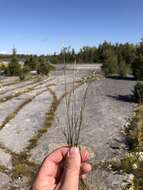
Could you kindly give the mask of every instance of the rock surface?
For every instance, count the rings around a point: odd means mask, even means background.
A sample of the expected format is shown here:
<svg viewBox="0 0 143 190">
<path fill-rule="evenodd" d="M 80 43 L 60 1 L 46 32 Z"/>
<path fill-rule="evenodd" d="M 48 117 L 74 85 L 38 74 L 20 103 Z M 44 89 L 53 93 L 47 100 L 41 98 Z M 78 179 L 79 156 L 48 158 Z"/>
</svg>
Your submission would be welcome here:
<svg viewBox="0 0 143 190">
<path fill-rule="evenodd" d="M 29 149 L 27 161 L 31 161 L 35 163 L 40 164 L 48 153 L 58 147 L 66 144 L 63 132 L 67 125 L 66 109 L 65 104 L 65 79 L 66 77 L 67 88 L 67 92 L 71 91 L 73 87 L 73 80 L 80 80 L 91 73 L 91 69 L 83 70 L 77 70 L 74 78 L 72 69 L 67 71 L 65 77 L 62 71 L 57 71 L 53 72 L 49 79 L 44 79 L 39 82 L 30 84 L 32 81 L 25 83 L 18 84 L 2 87 L 2 96 L 4 97 L 8 94 L 12 94 L 14 90 L 20 90 L 35 86 L 29 92 L 21 94 L 16 97 L 13 97 L 9 100 L 0 104 L 0 125 L 19 107 L 30 98 L 32 98 L 32 100 L 28 102 L 17 111 L 14 117 L 10 118 L 0 130 L 0 168 L 3 166 L 10 170 L 12 166 L 11 161 L 13 158 L 13 154 L 20 158 L 21 151 L 24 155 L 25 148 L 30 144 L 30 140 L 37 135 L 36 144 Z M 89 85 L 86 101 L 86 105 L 84 113 L 83 126 L 81 133 L 81 144 L 86 147 L 89 147 L 93 160 L 98 161 L 108 160 L 122 157 L 126 151 L 126 145 L 125 147 L 124 137 L 121 132 L 128 118 L 132 116 L 135 105 L 131 100 L 131 95 L 135 82 L 136 81 L 131 80 L 103 79 L 102 80 L 94 81 Z M 125 180 L 125 176 L 111 172 L 96 170 L 95 173 L 95 178 L 100 180 L 105 190 L 110 189 L 119 190 L 121 185 Z M 17 189 L 23 188 L 27 189 L 28 179 L 25 175 L 19 178 L 9 185 L 10 178 L 0 170 L 0 190 L 3 188 L 4 190 L 8 187 L 13 186 Z M 82 99 L 86 88 L 86 84 L 83 84 L 75 89 L 75 99 L 71 95 L 71 103 L 74 103 L 76 98 L 76 110 L 78 115 L 82 103 Z M 44 122 L 50 109 L 54 102 L 55 101 L 59 101 L 58 107 L 55 111 L 55 116 L 50 125 L 47 132 L 44 127 Z M 39 130 L 42 130 L 41 135 L 38 136 Z M 46 87 L 51 84 L 55 84 L 54 86 Z M 76 86 L 79 83 L 75 83 Z M 94 157 L 95 153 L 96 151 L 96 156 Z M 6 176 L 4 180 L 4 175 Z"/>
<path fill-rule="evenodd" d="M 5 150 L 0 149 L 0 165 L 5 167 L 9 169 L 12 169 L 12 156 L 9 154 L 5 152 L 3 151 Z"/>
<path fill-rule="evenodd" d="M 52 97 L 50 93 L 49 92 L 45 92 L 38 96 L 31 102 L 25 106 L 24 105 L 23 109 L 18 112 L 17 116 L 8 123 L 8 125 L 3 128 L 0 132 L 0 143 L 6 147 L 6 148 L 10 149 L 14 152 L 18 153 L 22 152 L 27 145 L 28 145 L 29 141 L 32 137 L 41 127 L 43 123 L 47 113 L 50 107 L 50 104 L 52 100 Z"/>
</svg>

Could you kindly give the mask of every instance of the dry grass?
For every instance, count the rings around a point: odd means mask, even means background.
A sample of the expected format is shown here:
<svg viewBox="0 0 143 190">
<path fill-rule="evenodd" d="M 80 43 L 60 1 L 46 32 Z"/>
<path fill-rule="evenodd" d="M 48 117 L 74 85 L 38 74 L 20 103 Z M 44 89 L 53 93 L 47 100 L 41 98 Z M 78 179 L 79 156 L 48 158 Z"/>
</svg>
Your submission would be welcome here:
<svg viewBox="0 0 143 190">
<path fill-rule="evenodd" d="M 67 93 L 67 89 L 66 76 L 66 72 L 64 68 L 65 86 L 65 94 L 67 94 L 64 99 L 65 101 L 66 126 L 63 131 L 66 141 L 67 145 L 71 147 L 75 147 L 80 146 L 79 142 L 81 129 L 82 129 L 83 121 L 83 116 L 85 108 L 86 103 L 86 99 L 89 85 L 89 82 L 86 86 L 85 91 L 82 96 L 81 100 L 78 100 L 78 105 L 77 102 L 77 98 L 75 85 L 76 79 L 76 72 L 75 68 L 76 62 L 74 65 L 73 73 L 72 90 L 68 95 Z M 80 105 L 79 104 L 80 101 Z"/>
<path fill-rule="evenodd" d="M 76 63 L 75 61 L 73 72 L 72 90 L 68 94 L 68 89 L 66 79 L 66 70 L 64 69 L 65 87 L 65 92 L 66 96 L 64 98 L 65 103 L 66 127 L 63 128 L 63 133 L 65 137 L 66 142 L 69 147 L 80 147 L 80 135 L 83 125 L 83 120 L 86 103 L 86 99 L 89 85 L 89 83 L 85 84 L 86 83 L 81 83 L 81 85 L 84 84 L 86 85 L 83 95 L 80 100 L 78 99 L 77 101 L 76 86 L 76 72 L 75 65 L 76 67 Z M 89 186 L 88 185 L 85 181 L 81 179 L 80 182 L 80 189 L 83 190 L 89 190 Z"/>
</svg>

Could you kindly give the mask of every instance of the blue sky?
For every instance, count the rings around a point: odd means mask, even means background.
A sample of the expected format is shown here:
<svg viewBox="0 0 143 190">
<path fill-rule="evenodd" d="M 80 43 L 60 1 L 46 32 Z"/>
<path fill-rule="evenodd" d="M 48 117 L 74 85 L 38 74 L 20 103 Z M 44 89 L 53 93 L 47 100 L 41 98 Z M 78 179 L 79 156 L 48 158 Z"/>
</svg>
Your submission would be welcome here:
<svg viewBox="0 0 143 190">
<path fill-rule="evenodd" d="M 59 51 L 62 47 L 70 45 L 77 50 L 84 45 L 92 46 L 97 45 L 105 40 L 113 42 L 129 42 L 136 43 L 140 41 L 141 37 L 143 37 L 143 0 L 0 0 L 0 52 L 9 52 L 14 46 L 19 53 L 30 53 L 45 54 Z"/>
</svg>

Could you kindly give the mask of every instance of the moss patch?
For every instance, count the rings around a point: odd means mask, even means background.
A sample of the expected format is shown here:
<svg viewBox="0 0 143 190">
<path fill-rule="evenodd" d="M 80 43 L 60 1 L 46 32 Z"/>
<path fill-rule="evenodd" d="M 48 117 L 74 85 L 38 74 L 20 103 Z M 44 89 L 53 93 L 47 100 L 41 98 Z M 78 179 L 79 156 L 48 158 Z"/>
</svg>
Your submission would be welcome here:
<svg viewBox="0 0 143 190">
<path fill-rule="evenodd" d="M 48 88 L 48 89 L 53 96 L 53 101 L 51 105 L 50 109 L 46 116 L 46 119 L 45 120 L 42 128 L 38 130 L 37 134 L 33 136 L 31 140 L 28 142 L 30 142 L 26 149 L 28 152 L 37 145 L 37 143 L 39 139 L 42 135 L 48 131 L 48 127 L 49 128 L 51 127 L 54 120 L 56 110 L 59 104 L 59 102 L 53 91 L 50 91 L 52 90 Z"/>
<path fill-rule="evenodd" d="M 11 121 L 14 117 L 15 119 L 15 117 L 20 110 L 27 104 L 32 101 L 32 98 L 30 98 L 24 102 L 12 113 L 6 117 L 6 118 L 0 127 L 0 129 L 4 127 L 9 121 L 10 123 L 10 119 Z"/>
<path fill-rule="evenodd" d="M 14 154 L 12 159 L 13 167 L 13 168 L 11 172 L 11 176 L 14 180 L 16 178 L 25 176 L 29 178 L 29 179 L 33 179 L 33 176 L 35 176 L 35 174 L 39 166 L 33 162 L 28 161 L 27 157 L 28 157 L 26 153 L 24 152 L 19 155 L 15 154 L 15 156 Z"/>
</svg>

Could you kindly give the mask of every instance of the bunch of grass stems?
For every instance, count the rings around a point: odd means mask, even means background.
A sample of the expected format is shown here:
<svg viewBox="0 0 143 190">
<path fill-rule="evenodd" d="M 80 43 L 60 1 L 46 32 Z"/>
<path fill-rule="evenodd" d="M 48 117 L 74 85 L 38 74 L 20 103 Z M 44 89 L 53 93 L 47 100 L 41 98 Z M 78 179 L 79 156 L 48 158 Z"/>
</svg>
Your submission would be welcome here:
<svg viewBox="0 0 143 190">
<path fill-rule="evenodd" d="M 69 147 L 79 147 L 80 149 L 80 134 L 82 129 L 83 121 L 83 115 L 85 110 L 86 100 L 89 84 L 87 84 L 84 92 L 81 99 L 77 103 L 76 88 L 76 84 L 75 86 L 76 80 L 76 70 L 75 65 L 76 67 L 76 61 L 75 61 L 73 70 L 73 74 L 72 89 L 65 97 L 65 112 L 67 122 L 66 120 L 66 126 L 63 131 L 64 137 L 65 135 L 66 142 Z M 85 180 L 81 179 L 80 180 L 80 185 L 79 189 L 82 190 L 89 190 L 89 188 Z M 65 93 L 69 92 L 68 91 L 67 86 L 68 85 L 66 79 L 66 66 L 65 64 L 64 71 L 65 89 Z M 80 106 L 76 104 L 80 102 Z"/>
</svg>

